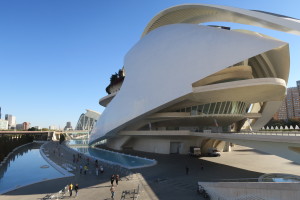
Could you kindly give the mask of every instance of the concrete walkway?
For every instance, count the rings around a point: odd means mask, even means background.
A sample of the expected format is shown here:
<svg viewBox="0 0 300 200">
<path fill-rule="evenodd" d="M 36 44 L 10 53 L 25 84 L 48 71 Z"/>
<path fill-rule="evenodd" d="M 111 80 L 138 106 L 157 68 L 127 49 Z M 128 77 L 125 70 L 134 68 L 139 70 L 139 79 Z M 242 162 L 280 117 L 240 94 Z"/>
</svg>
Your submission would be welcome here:
<svg viewBox="0 0 300 200">
<path fill-rule="evenodd" d="M 152 167 L 137 169 L 133 170 L 133 175 L 128 175 L 129 171 L 107 165 L 104 166 L 105 173 L 96 177 L 94 163 L 90 163 L 89 167 L 90 169 L 87 175 L 80 174 L 78 169 L 74 171 L 75 176 L 73 177 L 52 180 L 24 187 L 0 196 L 0 200 L 29 200 L 40 199 L 50 193 L 54 193 L 59 191 L 66 185 L 72 182 L 74 184 L 78 183 L 80 188 L 78 197 L 75 199 L 89 200 L 106 200 L 110 199 L 110 178 L 111 174 L 120 174 L 121 180 L 116 188 L 116 194 L 115 199 L 121 199 L 122 192 L 126 190 L 133 190 L 140 186 L 140 194 L 138 199 L 143 200 L 153 199 L 172 200 L 179 200 L 183 199 L 196 200 L 201 200 L 201 196 L 198 195 L 196 191 L 198 181 L 219 181 L 223 179 L 257 178 L 264 173 L 290 173 L 298 175 L 300 170 L 299 165 L 272 155 L 265 154 L 249 148 L 235 146 L 234 152 L 222 153 L 222 157 L 204 157 L 199 159 L 185 155 L 162 155 L 139 152 L 128 150 L 122 152 L 137 155 L 157 160 L 158 164 Z M 68 163 L 78 167 L 79 164 L 85 164 L 86 160 L 82 159 L 76 164 L 73 163 L 73 152 L 67 148 L 54 142 L 50 142 L 45 147 L 46 152 L 51 160 L 60 165 Z M 63 157 L 58 156 L 58 146 L 63 155 Z M 190 169 L 186 175 L 186 167 Z M 131 199 L 128 194 L 126 199 Z M 55 155 L 52 151 L 56 149 Z M 275 166 L 272 161 L 276 162 Z"/>
<path fill-rule="evenodd" d="M 87 163 L 86 157 L 82 157 L 78 163 L 73 163 L 73 154 L 76 153 L 63 145 L 60 145 L 56 142 L 50 142 L 44 146 L 45 155 L 46 154 L 50 155 L 48 157 L 57 164 L 63 167 L 66 164 L 76 167 L 77 170 L 71 171 L 75 175 L 72 177 L 62 178 L 38 183 L 23 187 L 0 196 L 0 200 L 26 200 L 41 199 L 47 195 L 56 193 L 63 189 L 65 186 L 71 183 L 75 184 L 79 184 L 79 191 L 76 199 L 81 200 L 111 199 L 110 186 L 111 188 L 110 178 L 112 174 L 119 174 L 121 179 L 115 190 L 115 199 L 121 199 L 123 191 L 132 191 L 140 186 L 140 199 L 152 199 L 143 190 L 142 185 L 139 186 L 141 178 L 139 174 L 127 174 L 131 171 L 123 171 L 123 169 L 99 162 L 99 164 L 104 166 L 104 173 L 96 176 L 95 163 L 91 161 L 88 167 L 89 169 L 85 176 L 84 173 L 80 174 L 79 170 L 79 166 Z M 72 198 L 75 198 L 75 191 L 73 191 Z M 65 198 L 70 198 L 68 193 Z M 126 196 L 128 197 L 133 196 L 128 194 Z"/>
</svg>

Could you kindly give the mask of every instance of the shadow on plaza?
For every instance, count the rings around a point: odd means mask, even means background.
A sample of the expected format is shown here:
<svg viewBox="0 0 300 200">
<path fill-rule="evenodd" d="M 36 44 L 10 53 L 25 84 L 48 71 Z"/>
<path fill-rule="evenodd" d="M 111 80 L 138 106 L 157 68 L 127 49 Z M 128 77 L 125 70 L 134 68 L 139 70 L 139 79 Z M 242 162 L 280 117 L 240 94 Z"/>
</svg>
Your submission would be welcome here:
<svg viewBox="0 0 300 200">
<path fill-rule="evenodd" d="M 140 173 L 144 178 L 152 190 L 159 199 L 168 199 L 168 194 L 161 191 L 166 189 L 166 187 L 173 190 L 172 194 L 173 196 L 180 195 L 181 193 L 194 191 L 193 195 L 197 196 L 196 191 L 198 181 L 219 181 L 223 179 L 258 178 L 262 173 L 255 172 L 237 168 L 204 160 L 186 155 L 163 155 L 125 150 L 124 153 L 145 157 L 157 160 L 158 164 L 154 166 L 132 170 L 135 173 Z M 106 170 L 105 173 L 97 177 L 93 175 L 81 175 L 77 174 L 77 176 L 52 180 L 34 184 L 20 188 L 5 194 L 6 195 L 24 195 L 43 194 L 56 193 L 68 184 L 72 183 L 74 184 L 79 183 L 80 189 L 89 188 L 99 189 L 109 187 L 110 178 L 111 174 L 117 173 L 110 170 Z M 126 184 L 125 178 L 121 178 L 120 184 Z M 96 185 L 106 183 L 108 185 L 101 186 L 97 186 Z M 186 173 L 186 167 L 189 168 L 188 176 Z M 201 170 L 201 166 L 203 166 L 203 170 Z"/>
</svg>

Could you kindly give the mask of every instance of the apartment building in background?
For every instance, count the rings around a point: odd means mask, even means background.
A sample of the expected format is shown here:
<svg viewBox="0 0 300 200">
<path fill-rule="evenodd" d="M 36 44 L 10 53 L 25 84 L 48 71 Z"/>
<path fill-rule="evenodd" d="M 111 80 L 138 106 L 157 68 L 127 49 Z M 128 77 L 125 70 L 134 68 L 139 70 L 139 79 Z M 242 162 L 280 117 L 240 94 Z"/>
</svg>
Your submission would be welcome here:
<svg viewBox="0 0 300 200">
<path fill-rule="evenodd" d="M 300 80 L 298 81 L 297 82 L 297 86 L 295 87 L 287 88 L 287 93 L 286 97 L 283 102 L 280 108 L 277 113 L 273 116 L 274 119 L 279 120 L 283 120 L 295 118 L 300 118 Z"/>
</svg>

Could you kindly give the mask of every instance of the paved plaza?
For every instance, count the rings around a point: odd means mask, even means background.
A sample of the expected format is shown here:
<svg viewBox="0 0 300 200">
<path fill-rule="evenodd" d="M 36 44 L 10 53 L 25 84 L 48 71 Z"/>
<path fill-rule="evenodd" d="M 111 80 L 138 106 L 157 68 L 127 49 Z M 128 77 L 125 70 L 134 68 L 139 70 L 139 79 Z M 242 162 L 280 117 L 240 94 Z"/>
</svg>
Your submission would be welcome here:
<svg viewBox="0 0 300 200">
<path fill-rule="evenodd" d="M 110 178 L 111 174 L 121 174 L 121 180 L 116 188 L 116 192 L 115 199 L 122 199 L 122 194 L 126 191 L 135 192 L 139 187 L 139 194 L 138 199 L 145 200 L 150 199 L 175 200 L 188 199 L 192 200 L 201 199 L 196 190 L 198 181 L 220 181 L 227 179 L 257 178 L 264 173 L 286 173 L 300 175 L 300 166 L 290 161 L 245 147 L 235 146 L 232 152 L 222 153 L 222 157 L 203 157 L 199 159 L 185 155 L 162 155 L 147 153 L 135 152 L 129 149 L 123 152 L 158 160 L 158 164 L 152 167 L 131 170 L 132 175 L 127 171 L 123 171 L 123 169 L 106 165 L 104 168 L 105 172 L 96 177 L 94 163 L 90 163 L 88 175 L 80 174 L 79 170 L 75 170 L 75 176 L 46 181 L 20 188 L 0 196 L 0 200 L 30 200 L 41 199 L 48 194 L 56 193 L 70 183 L 79 184 L 79 192 L 76 198 L 74 197 L 75 191 L 71 198 L 82 200 L 106 200 L 110 199 Z M 63 154 L 63 158 L 52 152 L 56 147 L 57 143 L 51 142 L 45 145 L 45 151 L 49 153 L 49 158 L 59 165 L 67 163 L 72 164 L 73 152 L 64 147 L 59 145 L 60 150 Z M 126 194 L 123 199 L 133 199 L 133 194 Z M 190 168 L 188 174 L 186 174 L 186 167 Z M 65 195 L 64 199 L 70 199 L 69 195 Z M 79 164 L 87 161 L 81 160 Z"/>
</svg>

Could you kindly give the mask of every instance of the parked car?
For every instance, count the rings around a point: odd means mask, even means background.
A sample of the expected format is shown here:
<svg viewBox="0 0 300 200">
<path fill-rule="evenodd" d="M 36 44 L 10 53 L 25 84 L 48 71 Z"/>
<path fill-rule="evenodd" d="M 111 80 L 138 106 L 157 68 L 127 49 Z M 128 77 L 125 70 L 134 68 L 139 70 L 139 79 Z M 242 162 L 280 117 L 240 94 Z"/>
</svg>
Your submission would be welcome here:
<svg viewBox="0 0 300 200">
<path fill-rule="evenodd" d="M 209 148 L 208 151 L 207 155 L 213 157 L 217 157 L 221 156 L 221 153 L 215 148 Z"/>
</svg>

